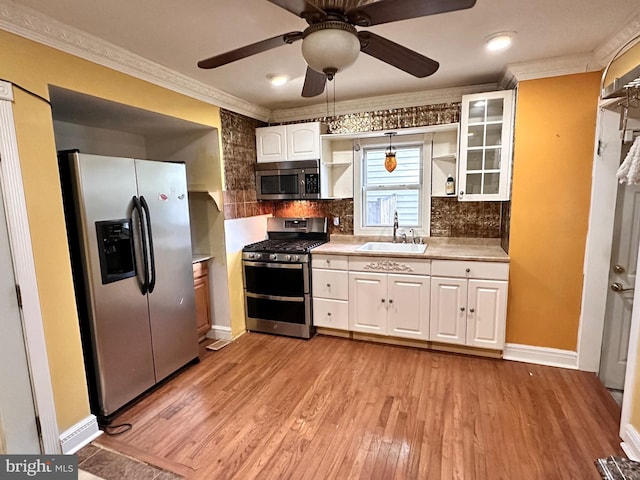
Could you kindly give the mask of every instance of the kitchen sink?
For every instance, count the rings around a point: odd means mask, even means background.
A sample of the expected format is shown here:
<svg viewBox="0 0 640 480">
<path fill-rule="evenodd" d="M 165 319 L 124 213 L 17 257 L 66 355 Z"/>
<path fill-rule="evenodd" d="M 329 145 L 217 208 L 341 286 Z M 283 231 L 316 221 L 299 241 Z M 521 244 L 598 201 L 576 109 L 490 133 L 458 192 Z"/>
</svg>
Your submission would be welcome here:
<svg viewBox="0 0 640 480">
<path fill-rule="evenodd" d="M 415 253 L 420 254 L 425 252 L 427 245 L 425 244 L 397 243 L 387 242 L 368 242 L 355 249 L 356 251 L 363 252 L 377 252 L 400 253 Z"/>
</svg>

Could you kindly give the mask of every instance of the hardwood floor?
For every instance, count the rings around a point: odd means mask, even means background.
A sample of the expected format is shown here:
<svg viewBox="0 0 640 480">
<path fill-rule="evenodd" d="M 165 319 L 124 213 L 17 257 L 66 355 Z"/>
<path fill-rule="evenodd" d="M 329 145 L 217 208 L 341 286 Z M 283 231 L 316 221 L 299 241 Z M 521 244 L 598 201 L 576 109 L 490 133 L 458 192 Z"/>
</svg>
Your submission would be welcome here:
<svg viewBox="0 0 640 480">
<path fill-rule="evenodd" d="M 192 479 L 447 479 L 600 479 L 594 460 L 611 455 L 622 455 L 618 435 L 620 409 L 594 374 L 551 367 L 443 353 L 322 336 L 307 341 L 250 332 L 218 352 L 203 352 L 200 362 L 150 394 L 116 418 L 115 422 L 131 422 L 133 429 L 117 437 L 102 436 L 97 442 L 154 464 L 154 459 L 164 462 L 161 466 Z"/>
</svg>

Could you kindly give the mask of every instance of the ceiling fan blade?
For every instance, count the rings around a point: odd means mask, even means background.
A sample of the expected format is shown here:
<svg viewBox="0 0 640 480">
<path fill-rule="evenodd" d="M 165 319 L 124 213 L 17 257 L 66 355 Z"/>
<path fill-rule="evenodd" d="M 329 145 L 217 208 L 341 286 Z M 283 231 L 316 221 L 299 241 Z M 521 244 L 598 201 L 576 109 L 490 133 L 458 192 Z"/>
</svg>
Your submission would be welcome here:
<svg viewBox="0 0 640 480">
<path fill-rule="evenodd" d="M 270 2 L 306 20 L 309 24 L 316 23 L 323 21 L 327 18 L 327 14 L 321 9 L 315 5 L 304 0 L 267 0 Z"/>
<path fill-rule="evenodd" d="M 324 89 L 325 89 L 327 77 L 324 73 L 317 72 L 309 67 L 308 66 L 303 87 L 302 94 L 303 97 L 308 98 L 317 96 L 323 93 Z"/>
<path fill-rule="evenodd" d="M 370 32 L 362 31 L 357 33 L 361 43 L 361 51 L 395 67 L 419 78 L 426 77 L 436 72 L 439 67 L 439 63 L 434 60 L 387 39 Z"/>
<path fill-rule="evenodd" d="M 345 14 L 349 21 L 353 24 L 364 27 L 397 21 L 470 8 L 475 5 L 476 0 L 381 0 L 376 2 L 367 4 L 348 10 Z"/>
<path fill-rule="evenodd" d="M 235 61 L 244 58 L 278 47 L 285 44 L 290 44 L 298 40 L 302 39 L 302 32 L 290 32 L 285 34 L 268 39 L 245 46 L 198 62 L 198 67 L 205 69 L 212 69 Z"/>
</svg>

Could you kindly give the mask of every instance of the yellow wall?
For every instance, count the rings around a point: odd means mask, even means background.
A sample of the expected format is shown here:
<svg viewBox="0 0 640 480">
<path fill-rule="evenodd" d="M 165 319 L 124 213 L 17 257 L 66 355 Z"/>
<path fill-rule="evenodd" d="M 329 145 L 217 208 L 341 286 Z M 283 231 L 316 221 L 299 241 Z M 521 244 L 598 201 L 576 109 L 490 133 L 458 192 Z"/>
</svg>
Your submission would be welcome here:
<svg viewBox="0 0 640 480">
<path fill-rule="evenodd" d="M 89 409 L 76 310 L 75 306 L 61 199 L 51 112 L 47 104 L 14 88 L 15 99 L 14 108 L 18 143 L 35 263 L 50 368 L 59 430 L 63 431 L 89 415 Z M 0 53 L 1 77 L 48 98 L 48 84 L 55 85 L 80 92 L 210 126 L 220 129 L 220 117 L 218 108 L 150 84 L 0 30 Z"/>
<path fill-rule="evenodd" d="M 510 246 L 511 258 L 506 342 L 576 351 L 582 289 L 584 254 L 590 204 L 591 178 L 600 72 L 519 82 L 515 129 L 514 159 Z"/>
</svg>

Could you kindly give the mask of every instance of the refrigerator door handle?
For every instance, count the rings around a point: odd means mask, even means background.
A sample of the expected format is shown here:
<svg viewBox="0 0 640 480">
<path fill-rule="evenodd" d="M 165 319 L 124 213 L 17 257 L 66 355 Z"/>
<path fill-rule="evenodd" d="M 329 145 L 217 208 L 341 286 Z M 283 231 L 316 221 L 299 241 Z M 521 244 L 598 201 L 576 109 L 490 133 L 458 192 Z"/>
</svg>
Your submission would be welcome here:
<svg viewBox="0 0 640 480">
<path fill-rule="evenodd" d="M 144 196 L 140 196 L 140 201 L 141 205 L 144 210 L 146 219 L 146 230 L 148 237 L 148 241 L 150 257 L 150 270 L 151 274 L 150 279 L 148 286 L 148 292 L 151 294 L 154 290 L 156 282 L 156 278 L 155 257 L 153 243 L 153 238 L 149 208 Z"/>
<path fill-rule="evenodd" d="M 145 295 L 149 289 L 149 277 L 148 254 L 148 249 L 146 236 L 144 231 L 143 218 L 144 215 L 141 203 L 137 196 L 132 197 L 133 205 L 133 210 L 137 213 L 141 236 L 142 250 L 142 254 L 144 270 L 143 282 L 139 285 L 142 295 Z"/>
</svg>

